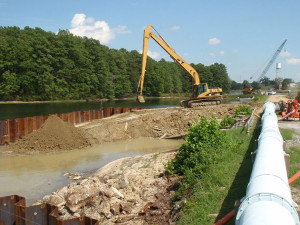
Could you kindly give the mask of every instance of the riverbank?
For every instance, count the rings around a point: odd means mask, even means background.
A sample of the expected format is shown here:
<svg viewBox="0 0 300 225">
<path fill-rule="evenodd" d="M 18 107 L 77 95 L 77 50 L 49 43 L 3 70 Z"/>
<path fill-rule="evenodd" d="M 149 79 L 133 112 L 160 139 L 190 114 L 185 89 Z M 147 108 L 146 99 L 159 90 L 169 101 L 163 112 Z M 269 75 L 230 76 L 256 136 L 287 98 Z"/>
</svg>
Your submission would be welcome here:
<svg viewBox="0 0 300 225">
<path fill-rule="evenodd" d="M 13 143 L 0 147 L 0 153 L 15 154 L 34 154 L 39 152 L 48 153 L 46 152 L 80 149 L 90 145 L 133 139 L 141 137 L 167 138 L 181 138 L 188 133 L 189 126 L 191 121 L 196 120 L 203 116 L 210 118 L 214 116 L 220 120 L 224 118 L 228 115 L 233 115 L 238 104 L 221 104 L 223 105 L 204 107 L 195 109 L 178 107 L 173 107 L 157 109 L 152 109 L 138 110 L 115 115 L 103 119 L 90 121 L 73 127 L 64 123 L 61 119 L 53 117 L 38 130 Z"/>
<path fill-rule="evenodd" d="M 68 219 L 84 215 L 97 219 L 101 222 L 107 224 L 168 224 L 171 217 L 172 199 L 176 190 L 179 186 L 179 178 L 174 176 L 164 176 L 164 164 L 175 157 L 176 151 L 170 152 L 158 153 L 141 156 L 123 158 L 115 161 L 91 173 L 77 174 L 73 178 L 75 182 L 58 190 L 50 195 L 44 196 L 43 201 L 58 206 L 62 219 Z"/>
</svg>

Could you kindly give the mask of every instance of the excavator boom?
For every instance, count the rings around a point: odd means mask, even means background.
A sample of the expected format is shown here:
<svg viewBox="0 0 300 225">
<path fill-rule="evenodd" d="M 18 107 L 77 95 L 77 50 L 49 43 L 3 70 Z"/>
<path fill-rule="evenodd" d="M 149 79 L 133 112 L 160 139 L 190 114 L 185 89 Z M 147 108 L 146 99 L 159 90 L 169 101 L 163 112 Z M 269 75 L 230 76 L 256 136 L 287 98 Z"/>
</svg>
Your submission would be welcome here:
<svg viewBox="0 0 300 225">
<path fill-rule="evenodd" d="M 157 37 L 154 33 L 151 32 L 152 25 L 150 25 L 145 28 L 144 32 L 143 47 L 142 66 L 141 75 L 139 80 L 138 87 L 137 99 L 138 101 L 143 103 L 145 101 L 142 94 L 144 82 L 145 75 L 146 71 L 147 55 L 150 37 L 154 39 L 170 56 L 174 61 L 175 61 L 184 69 L 189 73 L 193 80 L 194 85 L 199 85 L 200 83 L 200 79 L 198 74 L 196 70 L 191 66 L 172 49 L 164 39 L 162 36 Z"/>
<path fill-rule="evenodd" d="M 214 89 L 208 89 L 207 84 L 201 84 L 200 81 L 199 75 L 196 70 L 177 54 L 165 40 L 161 35 L 156 36 L 152 31 L 151 33 L 152 25 L 148 25 L 144 31 L 143 48 L 142 64 L 142 68 L 140 78 L 138 83 L 137 96 L 137 102 L 144 103 L 145 101 L 142 94 L 143 90 L 144 81 L 146 70 L 147 55 L 150 37 L 156 41 L 170 56 L 173 60 L 179 64 L 192 78 L 193 82 L 192 88 L 193 92 L 192 97 L 193 101 L 198 101 L 202 99 L 208 101 L 213 98 L 216 98 Z M 216 93 L 218 98 L 222 97 L 222 89 L 218 88 Z"/>
</svg>

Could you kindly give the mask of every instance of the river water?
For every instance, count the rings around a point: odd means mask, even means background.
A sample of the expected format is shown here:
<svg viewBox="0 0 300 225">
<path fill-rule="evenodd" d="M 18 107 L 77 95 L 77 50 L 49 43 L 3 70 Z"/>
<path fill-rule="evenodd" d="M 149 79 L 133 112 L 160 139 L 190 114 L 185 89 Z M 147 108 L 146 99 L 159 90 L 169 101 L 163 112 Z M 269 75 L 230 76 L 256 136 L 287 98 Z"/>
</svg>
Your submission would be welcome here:
<svg viewBox="0 0 300 225">
<path fill-rule="evenodd" d="M 139 103 L 134 99 L 120 100 L 116 100 L 97 102 L 73 102 L 75 101 L 65 102 L 27 103 L 22 103 L 0 104 L 0 120 L 20 118 L 35 116 L 40 115 L 45 115 L 59 113 L 65 113 L 77 111 L 99 110 L 103 107 L 113 107 L 136 108 L 156 108 L 175 107 L 180 106 L 180 102 L 181 98 L 145 98 L 146 102 L 142 104 L 143 103 Z"/>
<path fill-rule="evenodd" d="M 36 200 L 42 199 L 42 197 L 68 184 L 71 181 L 63 174 L 70 172 L 86 172 L 100 168 L 110 162 L 120 158 L 145 154 L 170 150 L 176 148 L 183 143 L 183 140 L 172 140 L 148 138 L 140 138 L 138 139 L 130 140 L 113 143 L 108 143 L 97 145 L 81 150 L 76 150 L 47 154 L 42 154 L 23 156 L 0 156 L 0 196 L 4 196 L 17 194 L 26 197 L 27 205 L 31 205 Z"/>
</svg>

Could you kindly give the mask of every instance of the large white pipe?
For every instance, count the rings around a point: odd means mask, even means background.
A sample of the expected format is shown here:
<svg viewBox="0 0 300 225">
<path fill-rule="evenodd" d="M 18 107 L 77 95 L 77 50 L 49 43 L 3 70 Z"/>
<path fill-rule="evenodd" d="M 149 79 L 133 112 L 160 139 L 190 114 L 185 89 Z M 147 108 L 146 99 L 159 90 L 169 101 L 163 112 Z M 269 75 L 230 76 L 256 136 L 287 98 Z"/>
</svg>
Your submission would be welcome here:
<svg viewBox="0 0 300 225">
<path fill-rule="evenodd" d="M 258 141 L 258 146 L 249 183 L 248 184 L 245 197 L 244 197 L 236 215 L 236 225 L 299 225 L 299 218 L 295 208 L 297 205 L 293 202 L 289 185 L 284 157 L 283 140 L 278 127 L 278 120 L 275 111 L 275 105 L 270 102 L 264 103 L 264 113 L 262 117 L 262 129 Z"/>
</svg>

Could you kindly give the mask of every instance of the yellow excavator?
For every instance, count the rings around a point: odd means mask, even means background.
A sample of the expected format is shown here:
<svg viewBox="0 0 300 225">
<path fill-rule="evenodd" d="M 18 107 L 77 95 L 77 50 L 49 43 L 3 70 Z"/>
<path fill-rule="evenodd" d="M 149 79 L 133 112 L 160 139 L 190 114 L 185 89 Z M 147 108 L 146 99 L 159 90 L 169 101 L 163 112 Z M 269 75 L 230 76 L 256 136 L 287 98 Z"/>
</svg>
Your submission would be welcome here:
<svg viewBox="0 0 300 225">
<path fill-rule="evenodd" d="M 222 92 L 223 92 L 221 88 L 209 88 L 207 83 L 200 83 L 200 79 L 198 74 L 196 70 L 177 54 L 158 32 L 153 28 L 157 32 L 158 36 L 151 32 L 152 25 L 148 25 L 144 31 L 143 48 L 142 65 L 142 69 L 138 85 L 137 92 L 137 101 L 141 103 L 145 102 L 143 95 L 143 88 L 146 69 L 147 54 L 148 50 L 149 42 L 150 37 L 156 41 L 170 56 L 170 57 L 189 73 L 193 80 L 192 89 L 192 93 L 189 99 L 181 101 L 181 106 L 186 107 L 190 107 L 190 108 L 202 106 L 212 105 L 216 105 L 221 103 L 222 96 Z"/>
</svg>

